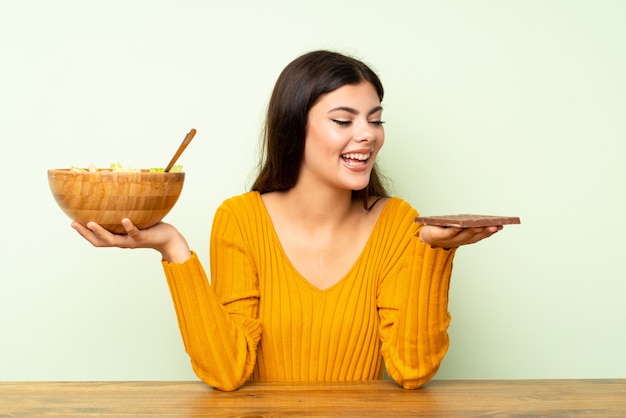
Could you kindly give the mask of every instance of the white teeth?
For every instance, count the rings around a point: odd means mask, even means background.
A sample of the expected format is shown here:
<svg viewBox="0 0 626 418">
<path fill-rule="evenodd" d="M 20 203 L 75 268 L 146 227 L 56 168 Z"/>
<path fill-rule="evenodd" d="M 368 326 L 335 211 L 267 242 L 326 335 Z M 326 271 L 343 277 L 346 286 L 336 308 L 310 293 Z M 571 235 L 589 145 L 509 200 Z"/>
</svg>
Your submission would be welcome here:
<svg viewBox="0 0 626 418">
<path fill-rule="evenodd" d="M 371 153 L 364 154 L 352 153 L 346 153 L 348 154 L 343 154 L 342 157 L 347 159 L 351 159 L 363 161 L 367 160 L 370 157 Z"/>
</svg>

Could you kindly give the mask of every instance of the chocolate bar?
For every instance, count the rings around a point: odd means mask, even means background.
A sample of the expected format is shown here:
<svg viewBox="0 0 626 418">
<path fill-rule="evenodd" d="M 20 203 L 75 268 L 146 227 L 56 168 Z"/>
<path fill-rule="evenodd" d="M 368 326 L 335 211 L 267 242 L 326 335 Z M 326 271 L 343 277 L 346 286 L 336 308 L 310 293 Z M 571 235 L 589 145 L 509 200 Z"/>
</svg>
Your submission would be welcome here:
<svg viewBox="0 0 626 418">
<path fill-rule="evenodd" d="M 520 217 L 513 217 L 486 215 L 462 214 L 456 215 L 431 216 L 425 217 L 416 217 L 415 222 L 425 225 L 431 225 L 449 227 L 469 228 L 474 227 L 482 227 L 513 224 L 520 224 Z"/>
</svg>

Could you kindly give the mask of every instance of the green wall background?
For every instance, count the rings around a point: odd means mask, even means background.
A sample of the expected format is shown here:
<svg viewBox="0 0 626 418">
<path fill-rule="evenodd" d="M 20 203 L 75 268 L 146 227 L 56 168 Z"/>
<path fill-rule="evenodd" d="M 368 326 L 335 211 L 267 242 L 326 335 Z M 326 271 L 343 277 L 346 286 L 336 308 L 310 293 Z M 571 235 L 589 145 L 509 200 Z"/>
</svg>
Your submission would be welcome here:
<svg viewBox="0 0 626 418">
<path fill-rule="evenodd" d="M 199 133 L 180 161 L 188 175 L 183 195 L 167 220 L 181 229 L 204 262 L 208 264 L 208 239 L 214 210 L 226 197 L 246 191 L 253 173 L 262 118 L 272 85 L 281 69 L 298 54 L 323 47 L 362 57 L 378 71 L 386 87 L 385 110 L 387 140 L 380 164 L 394 180 L 395 191 L 424 214 L 479 213 L 520 216 L 523 224 L 509 227 L 487 241 L 458 251 L 451 291 L 451 348 L 437 379 L 626 377 L 624 202 L 626 116 L 626 2 L 618 0 L 432 1 L 222 1 L 160 0 L 56 1 L 0 1 L 0 150 L 3 162 L 0 303 L 0 380 L 134 380 L 194 378 L 178 332 L 175 316 L 157 253 L 140 250 L 94 249 L 77 235 L 50 195 L 45 174 L 48 168 L 119 162 L 136 167 L 165 165 L 187 131 L 194 126 Z"/>
</svg>

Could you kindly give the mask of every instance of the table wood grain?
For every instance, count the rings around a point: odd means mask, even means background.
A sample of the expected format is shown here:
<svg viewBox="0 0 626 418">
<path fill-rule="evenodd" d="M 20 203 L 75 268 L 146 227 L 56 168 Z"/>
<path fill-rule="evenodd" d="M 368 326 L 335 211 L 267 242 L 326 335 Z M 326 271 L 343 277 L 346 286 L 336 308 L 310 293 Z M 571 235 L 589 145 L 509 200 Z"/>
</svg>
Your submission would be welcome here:
<svg viewBox="0 0 626 418">
<path fill-rule="evenodd" d="M 329 382 L 251 382 L 235 392 L 221 392 L 195 381 L 89 382 L 0 382 L 0 417 L 38 417 L 149 416 L 180 417 L 218 416 L 226 417 L 313 416 L 387 417 L 392 416 L 457 417 L 626 417 L 626 379 L 590 379 L 586 380 L 451 380 L 432 381 L 418 390 L 404 390 L 391 381 Z"/>
</svg>

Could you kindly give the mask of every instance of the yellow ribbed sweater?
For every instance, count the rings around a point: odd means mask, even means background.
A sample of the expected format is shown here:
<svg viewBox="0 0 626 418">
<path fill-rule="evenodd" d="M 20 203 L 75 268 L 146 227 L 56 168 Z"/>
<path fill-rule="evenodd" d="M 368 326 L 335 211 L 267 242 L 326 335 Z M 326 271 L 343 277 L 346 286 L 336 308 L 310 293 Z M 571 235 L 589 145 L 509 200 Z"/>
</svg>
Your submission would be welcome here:
<svg viewBox="0 0 626 418">
<path fill-rule="evenodd" d="M 185 348 L 190 357 L 194 371 L 201 380 L 220 390 L 235 390 L 249 380 L 362 380 L 383 378 L 383 358 L 388 375 L 405 388 L 416 388 L 433 378 L 448 348 L 448 293 L 454 250 L 433 249 L 416 238 L 420 228 L 413 220 L 418 214 L 408 203 L 397 197 L 391 198 L 385 205 L 366 245 L 350 271 L 336 284 L 325 290 L 317 289 L 298 273 L 285 255 L 261 198 L 256 191 L 227 199 L 216 211 L 210 242 L 211 285 L 195 253 L 183 264 L 162 262 L 173 300 Z"/>
</svg>

